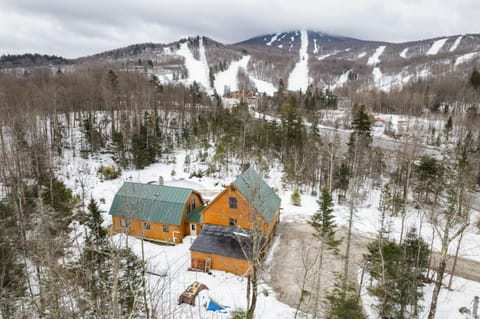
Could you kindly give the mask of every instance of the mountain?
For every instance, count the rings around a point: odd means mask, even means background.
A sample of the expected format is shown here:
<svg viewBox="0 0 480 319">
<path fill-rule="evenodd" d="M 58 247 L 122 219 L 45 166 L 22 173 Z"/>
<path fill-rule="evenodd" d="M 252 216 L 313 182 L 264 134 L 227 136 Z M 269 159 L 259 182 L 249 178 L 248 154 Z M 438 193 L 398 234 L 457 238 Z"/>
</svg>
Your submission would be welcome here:
<svg viewBox="0 0 480 319">
<path fill-rule="evenodd" d="M 27 59 L 24 65 L 11 62 L 11 58 L 2 57 L 0 68 L 5 71 L 13 68 L 43 65 L 55 66 L 68 63 L 77 66 L 92 64 L 107 65 L 124 69 L 133 69 L 156 75 L 161 82 L 179 82 L 187 84 L 197 82 L 210 93 L 217 92 L 222 95 L 226 90 L 257 89 L 272 95 L 281 81 L 290 90 L 304 90 L 310 85 L 324 88 L 337 89 L 344 87 L 357 89 L 375 89 L 387 91 L 404 86 L 414 81 L 449 77 L 464 78 L 478 63 L 480 56 L 480 34 L 448 36 L 403 43 L 393 43 L 377 41 L 368 41 L 349 37 L 333 35 L 307 30 L 294 30 L 255 37 L 235 44 L 223 44 L 207 37 L 197 36 L 166 44 L 142 43 L 68 61 L 57 57 L 43 60 L 37 64 L 31 59 Z"/>
</svg>

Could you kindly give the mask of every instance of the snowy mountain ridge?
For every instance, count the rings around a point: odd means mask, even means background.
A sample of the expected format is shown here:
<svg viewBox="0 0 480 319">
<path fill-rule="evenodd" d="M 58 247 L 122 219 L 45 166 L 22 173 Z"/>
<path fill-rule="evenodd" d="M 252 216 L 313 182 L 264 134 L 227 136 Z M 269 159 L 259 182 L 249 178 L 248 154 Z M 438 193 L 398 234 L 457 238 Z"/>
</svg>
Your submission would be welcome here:
<svg viewBox="0 0 480 319">
<path fill-rule="evenodd" d="M 161 82 L 199 83 L 208 93 L 219 92 L 224 94 L 227 87 L 230 91 L 255 90 L 271 95 L 278 87 L 281 79 L 289 90 L 305 90 L 310 85 L 325 88 L 336 89 L 352 86 L 356 88 L 373 89 L 388 91 L 398 88 L 417 80 L 455 74 L 459 77 L 463 77 L 474 68 L 478 60 L 480 49 L 480 34 L 454 35 L 403 43 L 391 43 L 379 41 L 368 41 L 307 30 L 297 30 L 263 35 L 233 44 L 224 44 L 203 36 L 192 37 L 167 44 L 156 44 L 152 43 L 138 44 L 68 61 L 72 66 L 92 63 L 110 65 L 116 65 L 122 68 L 135 69 L 156 75 Z M 0 69 L 22 68 L 10 60 L 0 63 Z M 238 81 L 238 75 L 244 80 Z"/>
</svg>

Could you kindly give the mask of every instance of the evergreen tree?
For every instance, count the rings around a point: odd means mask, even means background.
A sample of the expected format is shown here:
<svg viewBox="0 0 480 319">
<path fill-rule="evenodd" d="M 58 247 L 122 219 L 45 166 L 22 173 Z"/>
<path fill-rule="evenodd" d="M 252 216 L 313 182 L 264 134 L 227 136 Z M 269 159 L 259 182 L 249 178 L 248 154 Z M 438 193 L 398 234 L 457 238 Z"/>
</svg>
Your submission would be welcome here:
<svg viewBox="0 0 480 319">
<path fill-rule="evenodd" d="M 355 145 L 357 145 L 357 149 L 370 148 L 372 141 L 371 132 L 370 134 L 371 122 L 369 116 L 364 105 L 361 105 L 355 113 L 351 124 L 353 131 L 348 142 L 349 152 L 351 155 L 354 151 Z"/>
<path fill-rule="evenodd" d="M 334 250 L 338 247 L 339 241 L 335 239 L 336 225 L 334 221 L 333 208 L 333 202 L 332 197 L 327 188 L 322 188 L 320 200 L 317 201 L 319 208 L 317 212 L 313 215 L 309 223 L 314 229 L 314 237 L 320 241 L 327 249 Z"/>
<path fill-rule="evenodd" d="M 476 69 L 474 69 L 471 74 L 469 78 L 469 82 L 471 86 L 475 89 L 476 89 L 480 88 L 480 72 Z"/>
<path fill-rule="evenodd" d="M 19 262 L 20 254 L 15 244 L 18 239 L 17 228 L 13 212 L 8 202 L 0 201 L 0 289 L 0 317 L 5 318 L 14 318 L 18 307 L 20 306 L 18 299 L 24 296 L 26 291 L 25 274 L 25 270 L 23 264 Z"/>
<path fill-rule="evenodd" d="M 369 292 L 377 298 L 378 302 L 376 306 L 380 317 L 385 318 L 395 318 L 402 319 L 417 316 L 421 308 L 418 303 L 424 295 L 421 289 L 423 285 L 423 276 L 428 266 L 429 254 L 429 250 L 428 245 L 416 234 L 417 230 L 413 228 L 408 231 L 404 242 L 400 245 L 393 241 L 385 238 L 380 235 L 378 239 L 367 246 L 368 254 L 364 256 L 369 274 L 374 280 L 374 285 L 369 288 Z"/>
<path fill-rule="evenodd" d="M 453 127 L 453 125 L 452 116 L 449 116 L 449 117 L 446 124 L 445 125 L 444 130 L 446 135 L 447 141 L 449 137 L 449 135 Z"/>
<path fill-rule="evenodd" d="M 316 292 L 314 310 L 314 318 L 316 316 L 320 302 L 322 298 L 320 291 L 321 291 L 320 287 L 321 283 L 323 260 L 325 251 L 333 251 L 336 255 L 338 245 L 341 244 L 339 240 L 335 239 L 336 229 L 336 225 L 334 221 L 333 208 L 333 203 L 331 195 L 327 188 L 325 186 L 321 192 L 321 198 L 317 201 L 319 208 L 317 212 L 312 217 L 309 223 L 314 229 L 313 235 L 319 242 L 319 262 L 315 288 Z"/>
<path fill-rule="evenodd" d="M 92 197 L 87 207 L 88 209 L 88 215 L 85 224 L 90 230 L 90 231 L 87 237 L 87 242 L 96 245 L 103 245 L 107 235 L 107 231 L 102 225 L 103 221 L 102 212 L 99 208 L 95 200 Z"/>
<path fill-rule="evenodd" d="M 346 291 L 342 286 L 341 282 L 337 281 L 334 287 L 331 292 L 327 296 L 328 304 L 328 308 L 326 318 L 331 319 L 366 319 L 357 293 L 353 286 L 348 285 Z"/>
</svg>

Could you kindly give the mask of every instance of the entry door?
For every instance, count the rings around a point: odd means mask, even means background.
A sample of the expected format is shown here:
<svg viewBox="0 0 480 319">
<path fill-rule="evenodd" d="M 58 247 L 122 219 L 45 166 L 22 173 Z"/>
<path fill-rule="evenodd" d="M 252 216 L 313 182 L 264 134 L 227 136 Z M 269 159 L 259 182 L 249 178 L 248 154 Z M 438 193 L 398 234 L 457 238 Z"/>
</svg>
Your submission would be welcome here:
<svg viewBox="0 0 480 319">
<path fill-rule="evenodd" d="M 198 234 L 196 232 L 196 224 L 190 224 L 190 235 L 194 235 Z"/>
</svg>

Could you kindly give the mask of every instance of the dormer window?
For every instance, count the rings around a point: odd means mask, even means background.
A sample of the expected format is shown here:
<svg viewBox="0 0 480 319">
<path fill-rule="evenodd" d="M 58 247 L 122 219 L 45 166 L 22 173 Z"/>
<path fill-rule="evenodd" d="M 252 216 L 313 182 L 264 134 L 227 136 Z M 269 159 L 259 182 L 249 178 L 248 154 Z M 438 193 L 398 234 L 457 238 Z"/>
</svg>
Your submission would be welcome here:
<svg viewBox="0 0 480 319">
<path fill-rule="evenodd" d="M 229 200 L 229 207 L 232 208 L 237 208 L 237 199 L 234 197 L 230 197 Z"/>
</svg>

